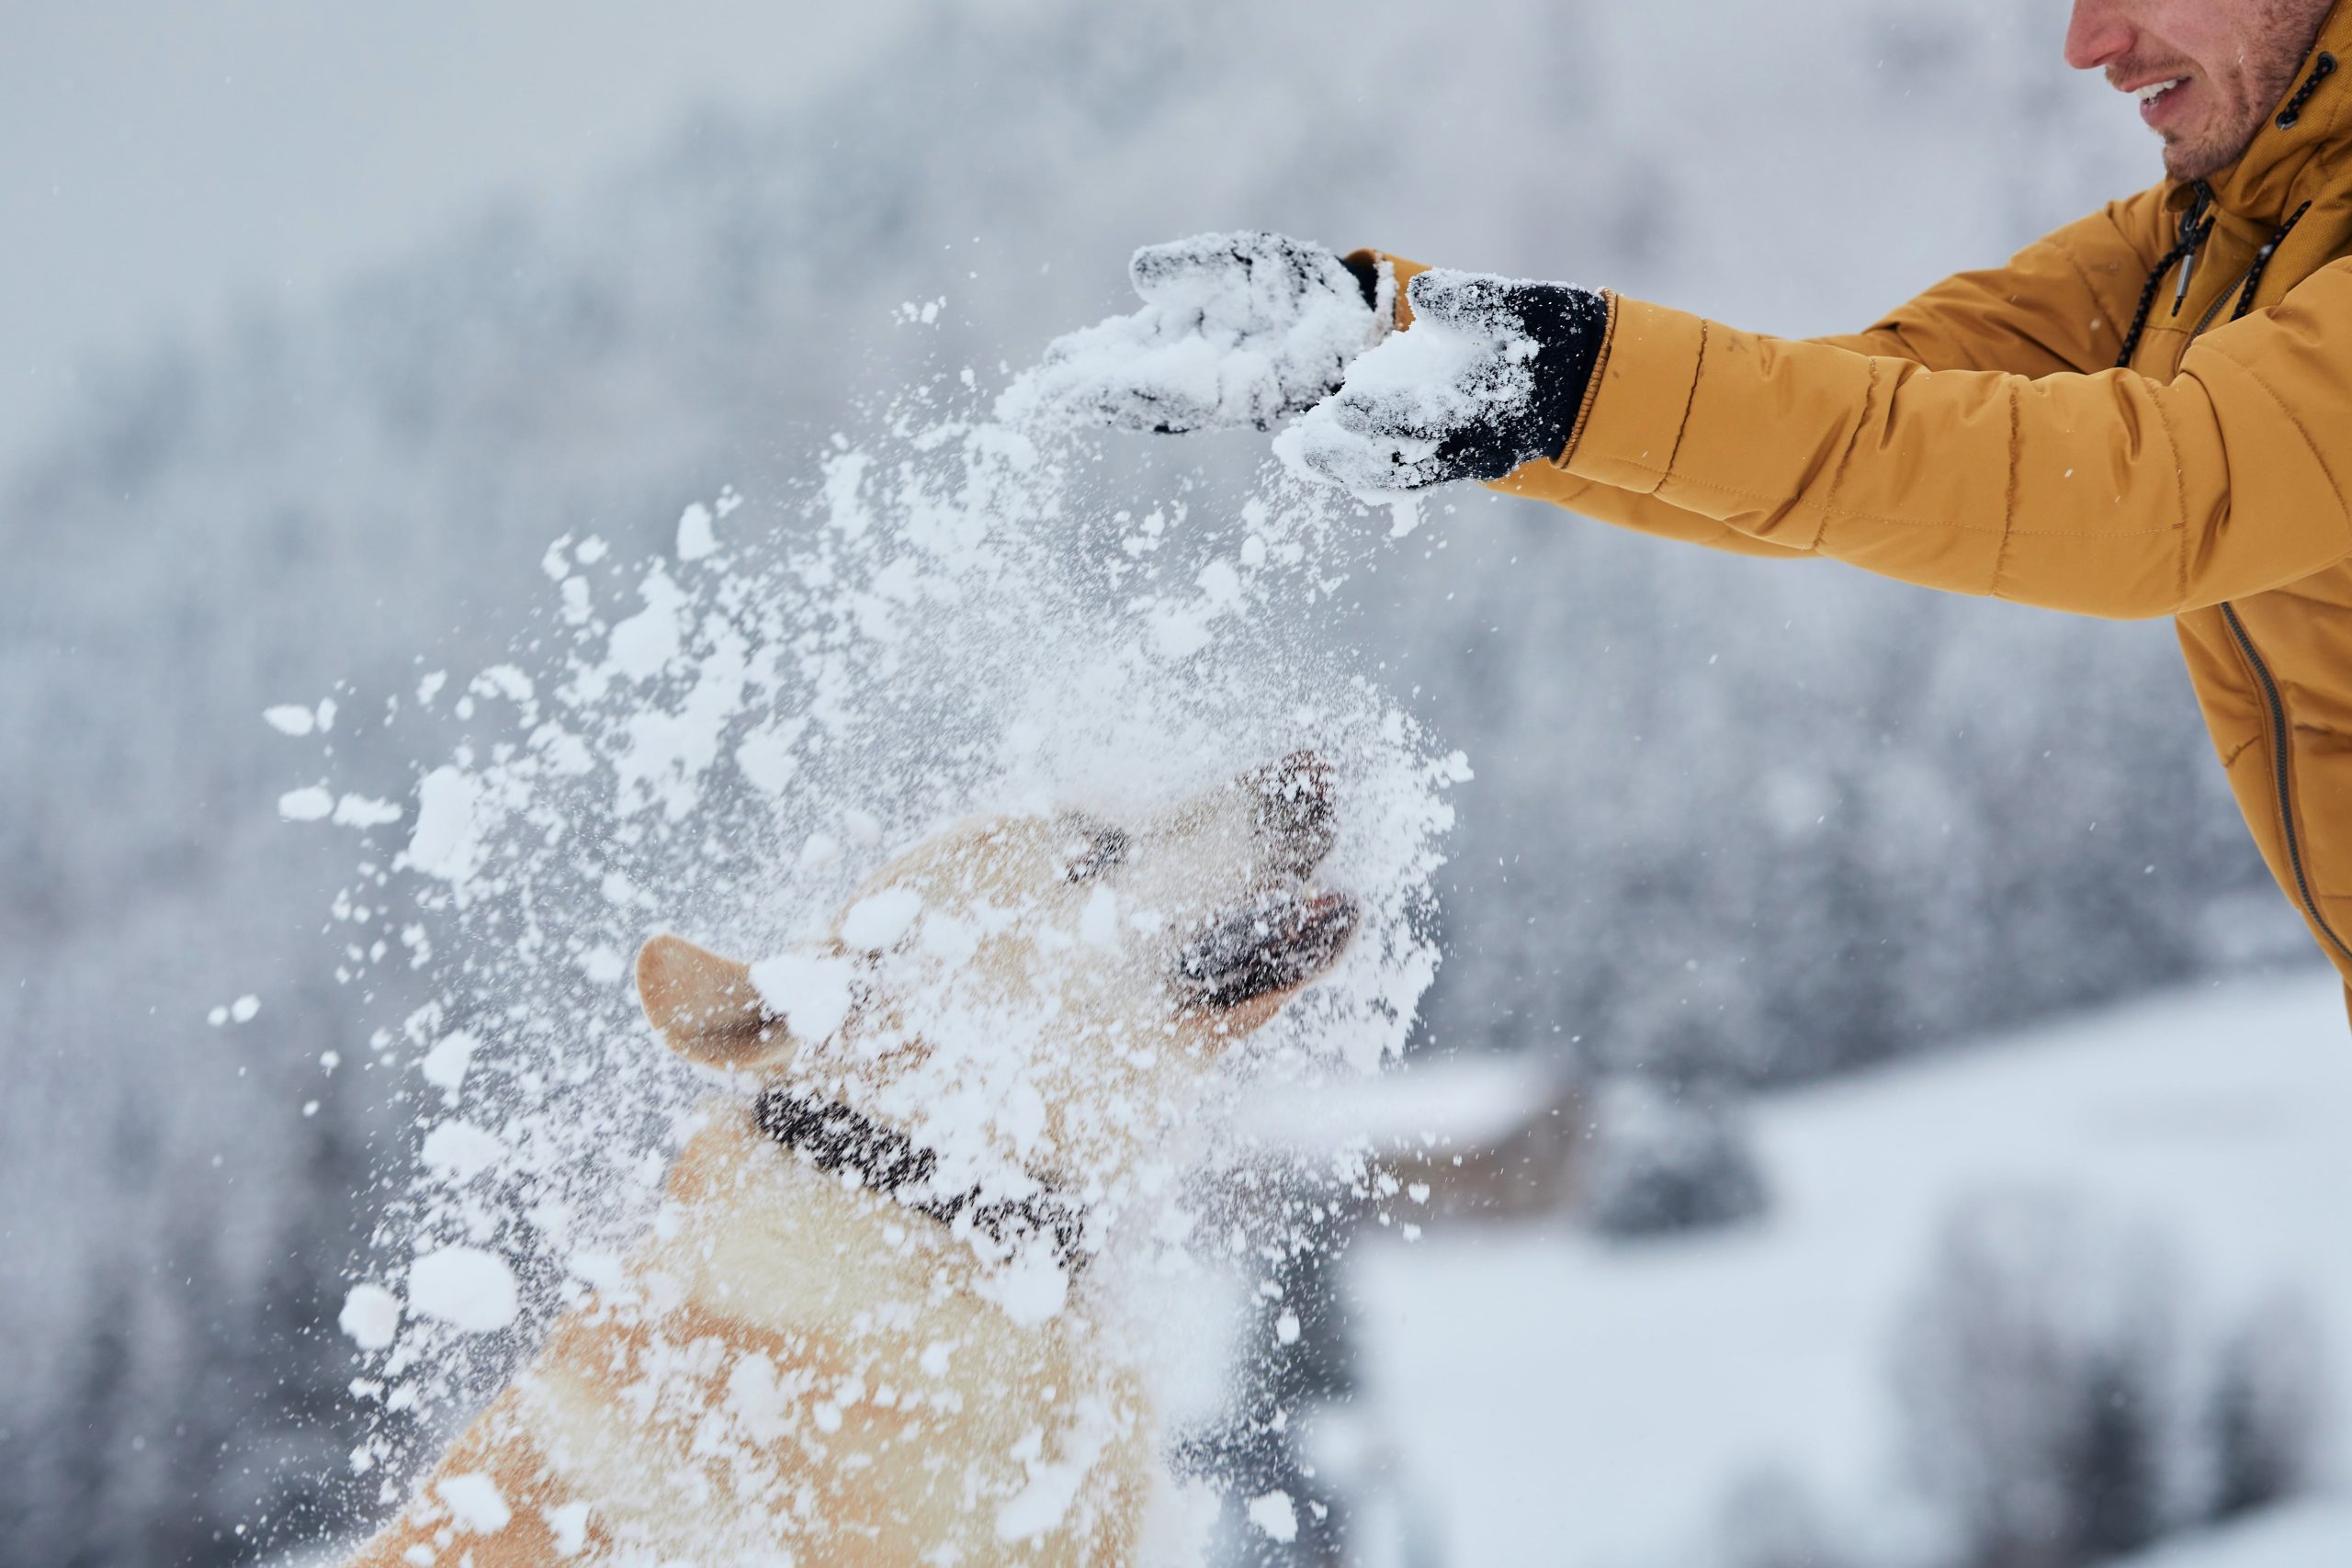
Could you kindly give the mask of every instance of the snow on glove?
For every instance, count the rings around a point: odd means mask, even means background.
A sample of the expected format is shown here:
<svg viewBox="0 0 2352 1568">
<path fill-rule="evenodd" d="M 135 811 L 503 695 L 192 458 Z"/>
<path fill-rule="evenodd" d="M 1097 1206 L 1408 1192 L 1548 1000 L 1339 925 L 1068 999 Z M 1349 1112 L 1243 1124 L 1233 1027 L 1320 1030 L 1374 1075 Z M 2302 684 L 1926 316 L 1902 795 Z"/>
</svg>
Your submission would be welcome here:
<svg viewBox="0 0 2352 1568">
<path fill-rule="evenodd" d="M 1605 295 L 1575 287 L 1441 270 L 1417 276 L 1408 287 L 1415 324 L 1355 361 L 1340 391 L 1276 441 L 1276 450 L 1295 471 L 1375 500 L 1459 479 L 1496 480 L 1533 459 L 1561 456 L 1571 436 L 1605 338 L 1608 307 Z"/>
<path fill-rule="evenodd" d="M 1358 269 L 1320 246 L 1269 232 L 1203 235 L 1136 252 L 1129 272 L 1144 309 L 1056 339 L 1038 366 L 1020 376 L 999 401 L 996 416 L 1010 423 L 1042 422 L 1166 433 L 1246 427 L 1267 428 L 1321 401 L 1340 385 L 1350 365 L 1388 332 L 1392 287 L 1369 265 Z"/>
</svg>

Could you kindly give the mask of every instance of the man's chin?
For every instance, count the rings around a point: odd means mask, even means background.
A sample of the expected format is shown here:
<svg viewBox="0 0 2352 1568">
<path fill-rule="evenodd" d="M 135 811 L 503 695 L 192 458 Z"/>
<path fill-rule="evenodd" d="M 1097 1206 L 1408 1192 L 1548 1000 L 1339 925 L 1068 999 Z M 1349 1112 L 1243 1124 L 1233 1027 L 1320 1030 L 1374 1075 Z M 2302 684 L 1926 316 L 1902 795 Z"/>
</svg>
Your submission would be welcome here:
<svg viewBox="0 0 2352 1568">
<path fill-rule="evenodd" d="M 2224 171 L 2242 158 L 2254 138 L 2251 132 L 2241 137 L 2230 138 L 2210 135 L 2193 137 L 2164 133 L 2163 158 L 2166 176 L 2178 183 L 2208 179 Z"/>
</svg>

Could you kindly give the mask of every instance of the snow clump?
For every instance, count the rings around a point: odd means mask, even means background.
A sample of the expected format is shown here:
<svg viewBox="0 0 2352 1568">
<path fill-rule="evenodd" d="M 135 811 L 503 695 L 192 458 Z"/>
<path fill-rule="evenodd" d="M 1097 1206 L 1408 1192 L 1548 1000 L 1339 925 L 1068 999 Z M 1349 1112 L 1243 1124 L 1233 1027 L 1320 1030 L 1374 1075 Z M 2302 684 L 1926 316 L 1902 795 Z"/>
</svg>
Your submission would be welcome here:
<svg viewBox="0 0 2352 1568">
<path fill-rule="evenodd" d="M 997 417 L 1011 424 L 1063 421 L 1169 432 L 1272 426 L 1319 401 L 1337 385 L 1351 361 L 1382 338 L 1391 316 L 1367 300 L 1354 275 L 1330 252 L 1278 235 L 1246 233 L 1202 235 L 1139 251 L 1130 272 L 1144 308 L 1057 339 L 1037 367 L 1018 378 L 997 403 Z"/>
<path fill-rule="evenodd" d="M 1274 454 L 1304 482 L 1335 484 L 1367 504 L 1385 503 L 1428 481 L 1446 434 L 1506 426 L 1535 394 L 1532 365 L 1540 345 L 1499 318 L 1442 319 L 1425 314 L 1354 361 L 1337 394 L 1316 406 L 1274 439 Z"/>
<path fill-rule="evenodd" d="M 506 1262 L 496 1254 L 469 1247 L 450 1247 L 419 1257 L 411 1266 L 407 1281 L 409 1301 L 414 1310 L 469 1334 L 490 1333 L 511 1325 L 518 1314 L 519 1297 L 515 1278 Z"/>
<path fill-rule="evenodd" d="M 402 1311 L 399 1298 L 378 1284 L 362 1283 L 352 1286 L 338 1317 L 338 1327 L 363 1350 L 377 1351 L 388 1348 L 396 1338 Z"/>
</svg>

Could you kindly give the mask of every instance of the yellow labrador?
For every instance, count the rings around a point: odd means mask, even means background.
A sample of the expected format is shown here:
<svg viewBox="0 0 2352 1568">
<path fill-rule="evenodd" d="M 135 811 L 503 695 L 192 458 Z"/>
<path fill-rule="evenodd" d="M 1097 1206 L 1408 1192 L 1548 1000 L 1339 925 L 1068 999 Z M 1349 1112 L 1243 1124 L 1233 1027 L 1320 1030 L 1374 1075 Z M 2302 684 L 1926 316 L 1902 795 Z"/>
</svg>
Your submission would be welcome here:
<svg viewBox="0 0 2352 1568">
<path fill-rule="evenodd" d="M 844 908 L 825 942 L 758 965 L 730 962 L 669 935 L 646 944 L 636 975 L 646 1014 L 674 1051 L 752 1084 L 753 1098 L 718 1105 L 673 1165 L 651 1235 L 628 1258 L 624 1281 L 561 1316 L 537 1356 L 467 1429 L 401 1514 L 352 1560 L 362 1568 L 517 1568 L 524 1564 L 1129 1564 L 1158 1470 L 1157 1435 L 1141 1385 L 1091 1312 L 1088 1266 L 1147 1146 L 1182 1113 L 1198 1074 L 1330 965 L 1353 932 L 1356 906 L 1312 882 L 1334 839 L 1329 769 L 1302 753 L 1135 823 L 1068 813 L 975 822 L 913 847 L 877 874 Z"/>
</svg>

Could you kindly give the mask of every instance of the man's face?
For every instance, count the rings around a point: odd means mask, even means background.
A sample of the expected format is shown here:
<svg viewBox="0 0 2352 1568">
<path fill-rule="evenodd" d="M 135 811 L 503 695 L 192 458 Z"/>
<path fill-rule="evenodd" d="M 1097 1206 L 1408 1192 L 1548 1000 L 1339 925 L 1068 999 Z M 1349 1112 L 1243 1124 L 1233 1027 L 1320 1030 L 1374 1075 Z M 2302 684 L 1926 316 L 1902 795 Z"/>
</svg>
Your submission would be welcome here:
<svg viewBox="0 0 2352 1568">
<path fill-rule="evenodd" d="M 2335 0 L 2075 0 L 2064 51 L 2067 62 L 2078 69 L 2101 69 L 2114 87 L 2141 98 L 2141 117 L 2163 139 L 2166 170 L 2175 179 L 2200 179 L 2224 169 L 2243 153 L 2268 114 L 2289 89 Z"/>
</svg>

